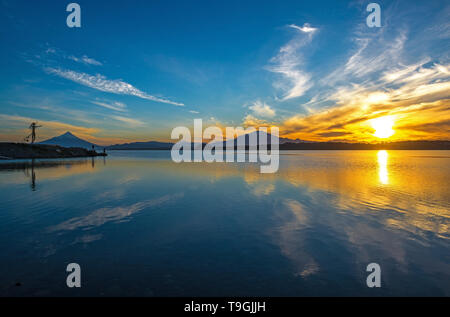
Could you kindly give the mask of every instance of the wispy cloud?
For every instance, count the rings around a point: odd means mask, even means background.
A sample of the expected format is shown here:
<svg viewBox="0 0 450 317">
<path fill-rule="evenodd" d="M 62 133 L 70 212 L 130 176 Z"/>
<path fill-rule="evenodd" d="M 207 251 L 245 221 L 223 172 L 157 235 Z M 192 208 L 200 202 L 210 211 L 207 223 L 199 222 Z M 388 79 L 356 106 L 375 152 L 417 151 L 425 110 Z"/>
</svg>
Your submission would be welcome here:
<svg viewBox="0 0 450 317">
<path fill-rule="evenodd" d="M 252 110 L 255 115 L 263 117 L 270 118 L 275 116 L 275 110 L 274 110 L 267 104 L 258 100 L 259 101 L 254 102 L 250 107 L 249 105 L 249 109 Z"/>
<path fill-rule="evenodd" d="M 50 54 L 60 58 L 67 59 L 80 63 L 88 65 L 100 66 L 104 65 L 102 63 L 98 61 L 93 58 L 86 56 L 88 55 L 84 55 L 81 57 L 77 57 L 73 55 L 70 55 L 63 51 L 57 48 L 53 47 L 49 47 L 45 50 L 45 54 L 49 55 Z"/>
<path fill-rule="evenodd" d="M 380 34 L 376 37 L 360 34 L 352 40 L 358 45 L 356 49 L 343 66 L 338 67 L 332 72 L 321 80 L 321 85 L 333 85 L 345 83 L 349 81 L 356 81 L 361 82 L 362 79 L 373 79 L 368 76 L 373 75 L 377 76 L 379 72 L 396 66 L 401 63 L 404 46 L 407 39 L 406 31 L 402 30 L 392 39 L 387 39 Z"/>
<path fill-rule="evenodd" d="M 282 90 L 284 95 L 281 99 L 285 100 L 302 96 L 312 85 L 311 81 L 311 77 L 307 72 L 302 69 L 303 64 L 302 61 L 303 60 L 301 50 L 304 46 L 310 42 L 314 33 L 316 33 L 318 29 L 310 26 L 309 24 L 305 23 L 302 28 L 293 24 L 288 26 L 298 31 L 295 37 L 280 49 L 278 54 L 274 57 L 271 60 L 272 65 L 268 67 L 268 70 L 281 75 L 281 79 L 275 82 L 274 86 L 279 89 Z"/>
<path fill-rule="evenodd" d="M 143 99 L 179 106 L 184 106 L 184 104 L 161 98 L 150 95 L 121 80 L 111 80 L 100 74 L 92 75 L 85 73 L 81 73 L 75 71 L 49 67 L 45 69 L 48 73 L 53 74 L 86 86 L 102 91 L 116 94 L 129 95 L 135 96 Z"/>
<path fill-rule="evenodd" d="M 335 105 L 307 115 L 295 115 L 283 122 L 281 129 L 283 135 L 299 137 L 304 139 L 321 141 L 325 140 L 366 141 L 376 141 L 369 123 L 372 119 L 391 115 L 395 120 L 394 129 L 396 132 L 390 140 L 437 139 L 447 139 L 450 134 L 450 109 L 448 105 L 450 101 L 450 65 L 432 64 L 425 63 L 409 65 L 382 73 L 381 78 L 373 83 L 362 85 L 338 86 L 330 96 L 329 100 L 334 100 Z"/>
<path fill-rule="evenodd" d="M 110 117 L 112 118 L 132 126 L 141 126 L 145 123 L 139 120 L 127 117 L 113 115 L 113 116 Z"/>
<path fill-rule="evenodd" d="M 81 63 L 87 64 L 89 65 L 102 66 L 102 63 L 92 58 L 87 57 L 89 56 L 83 55 L 83 56 L 79 58 L 80 57 L 76 57 L 72 55 L 68 57 L 68 58 L 76 62 Z"/>
<path fill-rule="evenodd" d="M 127 107 L 126 106 L 124 103 L 118 102 L 109 103 L 97 101 L 92 101 L 92 103 L 102 107 L 116 111 L 123 112 L 125 112 Z"/>
<path fill-rule="evenodd" d="M 289 25 L 289 27 L 293 28 L 305 33 L 312 33 L 318 30 L 318 28 L 311 27 L 310 24 L 306 23 L 301 27 L 300 27 L 294 24 Z"/>
</svg>

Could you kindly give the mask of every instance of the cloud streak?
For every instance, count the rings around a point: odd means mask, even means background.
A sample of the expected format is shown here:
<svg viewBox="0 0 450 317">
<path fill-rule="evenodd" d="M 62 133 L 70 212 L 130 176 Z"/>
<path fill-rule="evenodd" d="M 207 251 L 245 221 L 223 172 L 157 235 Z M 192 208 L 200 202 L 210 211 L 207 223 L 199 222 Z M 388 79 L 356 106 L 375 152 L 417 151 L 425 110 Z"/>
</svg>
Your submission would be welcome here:
<svg viewBox="0 0 450 317">
<path fill-rule="evenodd" d="M 125 112 L 126 110 L 126 105 L 120 102 L 109 103 L 97 101 L 92 101 L 92 103 L 105 108 L 116 111 L 121 112 Z"/>
<path fill-rule="evenodd" d="M 301 49 L 311 41 L 313 34 L 317 32 L 318 28 L 314 28 L 306 23 L 301 27 L 293 24 L 288 26 L 298 32 L 295 37 L 280 49 L 277 55 L 271 59 L 272 65 L 267 68 L 271 72 L 281 75 L 280 79 L 274 83 L 274 86 L 282 91 L 284 95 L 281 100 L 286 100 L 302 96 L 312 85 L 310 75 L 302 69 L 302 59 Z"/>
<path fill-rule="evenodd" d="M 395 38 L 387 40 L 380 34 L 375 38 L 364 35 L 352 39 L 357 45 L 356 51 L 350 56 L 345 64 L 337 68 L 331 73 L 320 81 L 322 85 L 333 85 L 350 81 L 359 81 L 372 75 L 377 76 L 379 72 L 401 63 L 401 58 L 407 37 L 406 32 L 401 30 Z"/>
<path fill-rule="evenodd" d="M 144 125 L 144 122 L 140 121 L 141 120 L 134 119 L 127 117 L 113 115 L 113 116 L 110 117 L 118 121 L 120 121 L 129 125 L 134 126 L 140 126 Z"/>
<path fill-rule="evenodd" d="M 179 106 L 184 106 L 184 104 L 176 102 L 163 98 L 156 97 L 148 94 L 136 88 L 132 85 L 121 80 L 111 80 L 100 74 L 92 75 L 85 73 L 78 72 L 70 70 L 65 70 L 58 68 L 47 67 L 45 70 L 50 74 L 53 74 L 91 88 L 105 92 L 123 95 L 129 95 L 138 97 L 142 99 Z"/>
<path fill-rule="evenodd" d="M 302 26 L 304 27 L 300 27 L 294 24 L 289 25 L 289 27 L 296 29 L 304 33 L 312 33 L 317 31 L 319 29 L 310 26 L 310 24 L 306 23 Z"/>
<path fill-rule="evenodd" d="M 92 58 L 87 57 L 89 56 L 84 55 L 80 58 L 76 57 L 72 55 L 67 58 L 70 59 L 76 62 L 85 64 L 89 65 L 100 66 L 104 65 L 102 63 Z"/>
<path fill-rule="evenodd" d="M 58 57 L 71 60 L 80 63 L 88 65 L 100 66 L 104 65 L 102 63 L 98 61 L 93 58 L 88 57 L 87 55 L 83 55 L 82 57 L 77 57 L 73 55 L 69 55 L 63 51 L 59 49 L 53 47 L 49 47 L 45 50 L 45 54 L 49 55 L 50 54 L 55 56 Z"/>
</svg>

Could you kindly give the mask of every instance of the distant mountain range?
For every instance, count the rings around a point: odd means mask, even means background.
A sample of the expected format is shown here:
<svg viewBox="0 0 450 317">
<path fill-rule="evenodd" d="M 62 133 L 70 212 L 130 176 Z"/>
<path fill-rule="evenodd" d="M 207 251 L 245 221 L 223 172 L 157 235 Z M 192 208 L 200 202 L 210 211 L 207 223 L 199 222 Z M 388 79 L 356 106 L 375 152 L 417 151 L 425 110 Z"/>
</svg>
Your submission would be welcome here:
<svg viewBox="0 0 450 317">
<path fill-rule="evenodd" d="M 170 149 L 173 145 L 173 143 L 152 141 L 147 141 L 149 142 L 137 142 L 121 144 L 111 145 L 106 147 L 106 149 L 113 150 L 132 150 L 153 149 Z"/>
<path fill-rule="evenodd" d="M 450 141 L 415 141 L 385 142 L 376 144 L 358 143 L 332 142 L 318 142 L 304 141 L 297 139 L 295 140 L 287 138 L 279 138 L 280 150 L 378 150 L 382 149 L 389 150 L 450 150 Z M 153 141 L 143 142 L 137 142 L 118 144 L 107 146 L 100 146 L 77 137 L 70 132 L 67 132 L 59 136 L 41 142 L 38 144 L 57 145 L 64 147 L 78 147 L 88 149 L 92 149 L 92 145 L 97 150 L 103 149 L 112 150 L 170 150 L 174 143 Z M 234 141 L 235 148 L 239 142 L 245 141 L 247 146 L 252 133 L 237 137 Z M 271 144 L 271 134 L 259 131 L 255 131 L 258 139 L 263 138 L 267 138 L 267 144 Z M 222 140 L 217 142 L 224 143 Z"/>
<path fill-rule="evenodd" d="M 255 138 L 256 136 L 256 141 L 258 144 L 260 140 L 266 140 L 266 144 L 271 144 L 272 142 L 272 137 L 273 137 L 275 141 L 277 138 L 280 145 L 290 143 L 290 144 L 311 143 L 311 142 L 298 139 L 292 139 L 280 137 L 273 136 L 270 133 L 267 133 L 263 131 L 256 131 L 247 134 L 241 135 L 234 139 L 234 144 L 236 147 L 239 143 L 248 145 L 251 138 Z M 217 141 L 220 143 L 226 143 L 226 141 Z"/>
<path fill-rule="evenodd" d="M 136 142 L 103 146 L 98 145 L 84 140 L 76 136 L 70 132 L 67 132 L 59 136 L 41 142 L 38 144 L 51 145 L 57 145 L 65 147 L 78 147 L 88 149 L 92 149 L 93 145 L 95 149 L 120 150 L 144 150 L 148 149 L 155 150 L 162 150 L 171 149 L 174 143 L 153 141 L 143 142 Z M 258 139 L 265 136 L 269 145 L 271 142 L 271 135 L 261 131 L 257 131 L 252 133 L 240 136 L 234 140 L 236 144 L 244 138 L 247 145 L 251 135 L 256 134 Z M 294 140 L 286 138 L 279 138 L 279 143 L 282 144 L 288 143 L 297 144 L 306 142 L 298 139 Z"/>
<path fill-rule="evenodd" d="M 103 148 L 110 150 L 132 150 L 155 149 L 171 149 L 173 143 L 159 142 L 155 141 L 143 142 L 138 142 L 119 144 L 111 145 L 107 146 L 103 146 L 92 143 L 82 139 L 69 132 L 63 134 L 38 143 L 38 144 L 49 145 L 58 145 L 64 147 L 76 147 L 83 148 L 91 150 L 93 146 L 97 150 L 103 150 Z"/>
</svg>

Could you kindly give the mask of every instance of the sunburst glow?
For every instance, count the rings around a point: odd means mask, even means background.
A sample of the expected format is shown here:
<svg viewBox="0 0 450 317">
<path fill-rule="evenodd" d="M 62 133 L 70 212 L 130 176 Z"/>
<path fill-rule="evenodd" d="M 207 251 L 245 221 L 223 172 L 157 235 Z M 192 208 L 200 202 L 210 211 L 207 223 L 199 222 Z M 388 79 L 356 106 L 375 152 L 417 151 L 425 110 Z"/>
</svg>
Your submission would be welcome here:
<svg viewBox="0 0 450 317">
<path fill-rule="evenodd" d="M 374 136 L 378 137 L 379 138 L 387 138 L 393 135 L 395 132 L 393 129 L 394 122 L 394 118 L 391 116 L 384 116 L 386 117 L 382 117 L 371 120 L 371 124 L 373 128 L 375 131 Z"/>
</svg>

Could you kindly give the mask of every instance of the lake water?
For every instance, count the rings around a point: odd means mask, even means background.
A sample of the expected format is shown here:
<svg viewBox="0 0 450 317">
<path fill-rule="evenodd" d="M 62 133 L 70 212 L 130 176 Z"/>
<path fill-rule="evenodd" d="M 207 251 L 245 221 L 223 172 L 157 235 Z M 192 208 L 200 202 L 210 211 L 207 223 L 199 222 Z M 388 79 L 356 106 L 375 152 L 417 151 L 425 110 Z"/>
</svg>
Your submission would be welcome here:
<svg viewBox="0 0 450 317">
<path fill-rule="evenodd" d="M 172 163 L 169 151 L 116 151 L 106 158 L 54 160 L 10 163 L 0 168 L 0 296 L 11 296 L 296 296 L 327 295 L 335 296 L 450 295 L 450 151 L 293 151 L 280 153 L 280 170 L 274 174 L 259 174 L 259 165 L 252 163 Z M 82 288 L 71 289 L 66 286 L 66 266 L 72 261 L 81 265 Z M 381 266 L 381 288 L 368 288 L 366 266 L 373 261 Z"/>
</svg>

